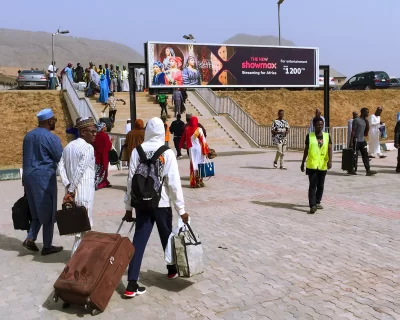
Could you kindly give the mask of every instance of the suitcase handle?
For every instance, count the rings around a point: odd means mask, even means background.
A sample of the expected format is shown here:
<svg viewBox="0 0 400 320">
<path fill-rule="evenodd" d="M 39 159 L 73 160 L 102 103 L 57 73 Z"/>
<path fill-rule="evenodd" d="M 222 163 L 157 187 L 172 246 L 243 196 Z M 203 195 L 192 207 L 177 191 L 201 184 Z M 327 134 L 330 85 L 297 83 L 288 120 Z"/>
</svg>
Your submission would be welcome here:
<svg viewBox="0 0 400 320">
<path fill-rule="evenodd" d="M 133 221 L 131 226 L 127 235 L 127 236 L 129 239 L 132 232 L 134 226 L 136 222 L 136 218 L 133 218 Z M 119 234 L 120 230 L 121 229 L 123 224 L 126 220 L 123 218 L 116 233 Z"/>
</svg>

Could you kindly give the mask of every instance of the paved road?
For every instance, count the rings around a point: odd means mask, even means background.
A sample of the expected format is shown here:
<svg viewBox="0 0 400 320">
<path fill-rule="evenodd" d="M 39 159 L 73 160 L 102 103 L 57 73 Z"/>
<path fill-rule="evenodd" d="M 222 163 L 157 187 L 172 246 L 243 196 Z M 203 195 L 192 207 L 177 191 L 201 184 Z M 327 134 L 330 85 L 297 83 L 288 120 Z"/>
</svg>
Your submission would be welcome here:
<svg viewBox="0 0 400 320">
<path fill-rule="evenodd" d="M 145 255 L 140 281 L 149 290 L 145 295 L 129 300 L 120 299 L 127 281 L 125 276 L 105 312 L 96 318 L 101 319 L 270 319 L 276 320 L 305 319 L 400 319 L 400 258 L 398 252 L 400 245 L 399 175 L 394 174 L 395 152 L 388 153 L 389 158 L 373 160 L 373 167 L 380 171 L 376 177 L 346 176 L 340 171 L 340 155 L 335 156 L 334 167 L 327 177 L 324 201 L 325 209 L 314 215 L 308 215 L 307 200 L 308 178 L 299 171 L 301 153 L 289 153 L 286 158 L 288 170 L 272 169 L 273 151 L 260 154 L 228 156 L 221 156 L 215 159 L 217 176 L 209 181 L 205 189 L 188 189 L 188 162 L 184 159 L 179 162 L 188 212 L 191 216 L 194 229 L 201 234 L 205 252 L 206 268 L 203 274 L 190 279 L 166 280 L 161 247 L 156 230 L 152 236 Z M 65 319 L 90 318 L 83 308 L 75 307 L 63 310 L 61 303 L 52 302 L 52 286 L 69 257 L 73 238 L 55 235 L 55 245 L 63 244 L 67 250 L 57 255 L 45 257 L 27 252 L 21 245 L 24 238 L 23 231 L 14 231 L 10 222 L 12 203 L 23 193 L 19 181 L 0 182 L 0 218 L 1 223 L 0 246 L 0 313 L 3 319 Z M 127 171 L 114 171 L 110 179 L 115 188 L 97 191 L 95 203 L 95 229 L 112 233 L 116 230 L 123 213 L 123 198 Z M 63 195 L 60 187 L 59 198 Z"/>
</svg>

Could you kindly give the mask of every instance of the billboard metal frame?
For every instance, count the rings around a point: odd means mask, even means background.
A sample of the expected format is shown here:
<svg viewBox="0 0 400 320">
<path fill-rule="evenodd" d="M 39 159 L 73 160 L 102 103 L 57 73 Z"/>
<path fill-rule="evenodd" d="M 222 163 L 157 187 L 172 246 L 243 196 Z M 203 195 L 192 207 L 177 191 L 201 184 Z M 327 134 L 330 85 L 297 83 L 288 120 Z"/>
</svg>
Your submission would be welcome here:
<svg viewBox="0 0 400 320">
<path fill-rule="evenodd" d="M 144 43 L 145 61 L 147 68 L 147 78 L 148 88 L 151 89 L 181 88 L 183 87 L 188 89 L 191 88 L 319 88 L 319 47 L 304 47 L 284 46 L 262 45 L 229 44 L 207 43 L 199 43 L 177 42 L 149 41 Z M 207 46 L 216 46 L 221 45 L 225 46 L 242 47 L 251 47 L 274 48 L 305 49 L 314 50 L 315 52 L 314 56 L 315 74 L 315 85 L 195 85 L 181 86 L 177 85 L 159 86 L 152 86 L 151 83 L 152 83 L 149 60 L 149 48 L 150 44 L 180 45 Z"/>
</svg>

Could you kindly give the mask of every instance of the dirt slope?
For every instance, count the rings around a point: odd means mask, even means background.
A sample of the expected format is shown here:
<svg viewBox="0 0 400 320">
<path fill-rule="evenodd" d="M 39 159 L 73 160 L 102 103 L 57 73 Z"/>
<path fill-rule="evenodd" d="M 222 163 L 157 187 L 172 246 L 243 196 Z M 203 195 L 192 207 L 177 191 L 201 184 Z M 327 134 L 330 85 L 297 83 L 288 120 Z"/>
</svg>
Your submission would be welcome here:
<svg viewBox="0 0 400 320">
<path fill-rule="evenodd" d="M 22 144 L 24 135 L 31 130 L 37 127 L 37 121 L 36 114 L 42 109 L 48 107 L 52 108 L 58 121 L 54 132 L 61 140 L 64 147 L 70 138 L 65 132 L 66 128 L 72 123 L 69 116 L 65 102 L 60 91 L 6 91 L 0 92 L 0 108 L 2 112 L 1 141 L 0 146 L 0 168 L 20 168 L 22 163 Z"/>
<path fill-rule="evenodd" d="M 284 109 L 286 118 L 289 122 L 291 126 L 308 126 L 312 118 L 317 107 L 323 111 L 323 91 L 299 91 L 277 90 L 268 90 L 264 91 L 223 91 L 216 93 L 222 96 L 229 96 L 233 99 L 243 108 L 260 124 L 269 126 L 276 116 L 279 109 Z M 383 112 L 380 119 L 387 124 L 388 138 L 392 139 L 396 118 L 397 112 L 400 112 L 400 90 L 372 90 L 370 91 L 337 91 L 331 92 L 330 99 L 330 122 L 331 126 L 347 126 L 347 122 L 351 117 L 353 111 L 359 111 L 362 107 L 366 107 L 370 109 L 370 113 L 375 111 L 377 106 L 383 106 Z"/>
</svg>

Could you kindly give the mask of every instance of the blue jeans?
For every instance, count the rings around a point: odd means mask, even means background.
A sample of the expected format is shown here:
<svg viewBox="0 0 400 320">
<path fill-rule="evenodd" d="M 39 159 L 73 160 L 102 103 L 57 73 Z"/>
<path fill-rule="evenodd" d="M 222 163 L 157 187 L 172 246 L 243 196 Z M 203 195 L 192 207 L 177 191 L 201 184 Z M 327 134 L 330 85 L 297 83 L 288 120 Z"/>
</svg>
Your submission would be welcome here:
<svg viewBox="0 0 400 320">
<path fill-rule="evenodd" d="M 163 250 L 167 247 L 168 239 L 172 231 L 172 211 L 171 206 L 167 208 L 158 208 L 153 210 L 145 211 L 136 210 L 136 219 L 135 232 L 133 240 L 133 244 L 135 248 L 135 252 L 128 269 L 128 281 L 137 281 L 139 278 L 140 269 L 145 249 L 153 228 L 154 222 L 156 223 L 162 246 Z M 167 269 L 174 268 L 176 266 L 167 266 Z"/>
<path fill-rule="evenodd" d="M 49 88 L 53 90 L 55 89 L 56 85 L 56 79 L 55 77 L 51 77 L 50 79 L 49 77 Z"/>
</svg>

